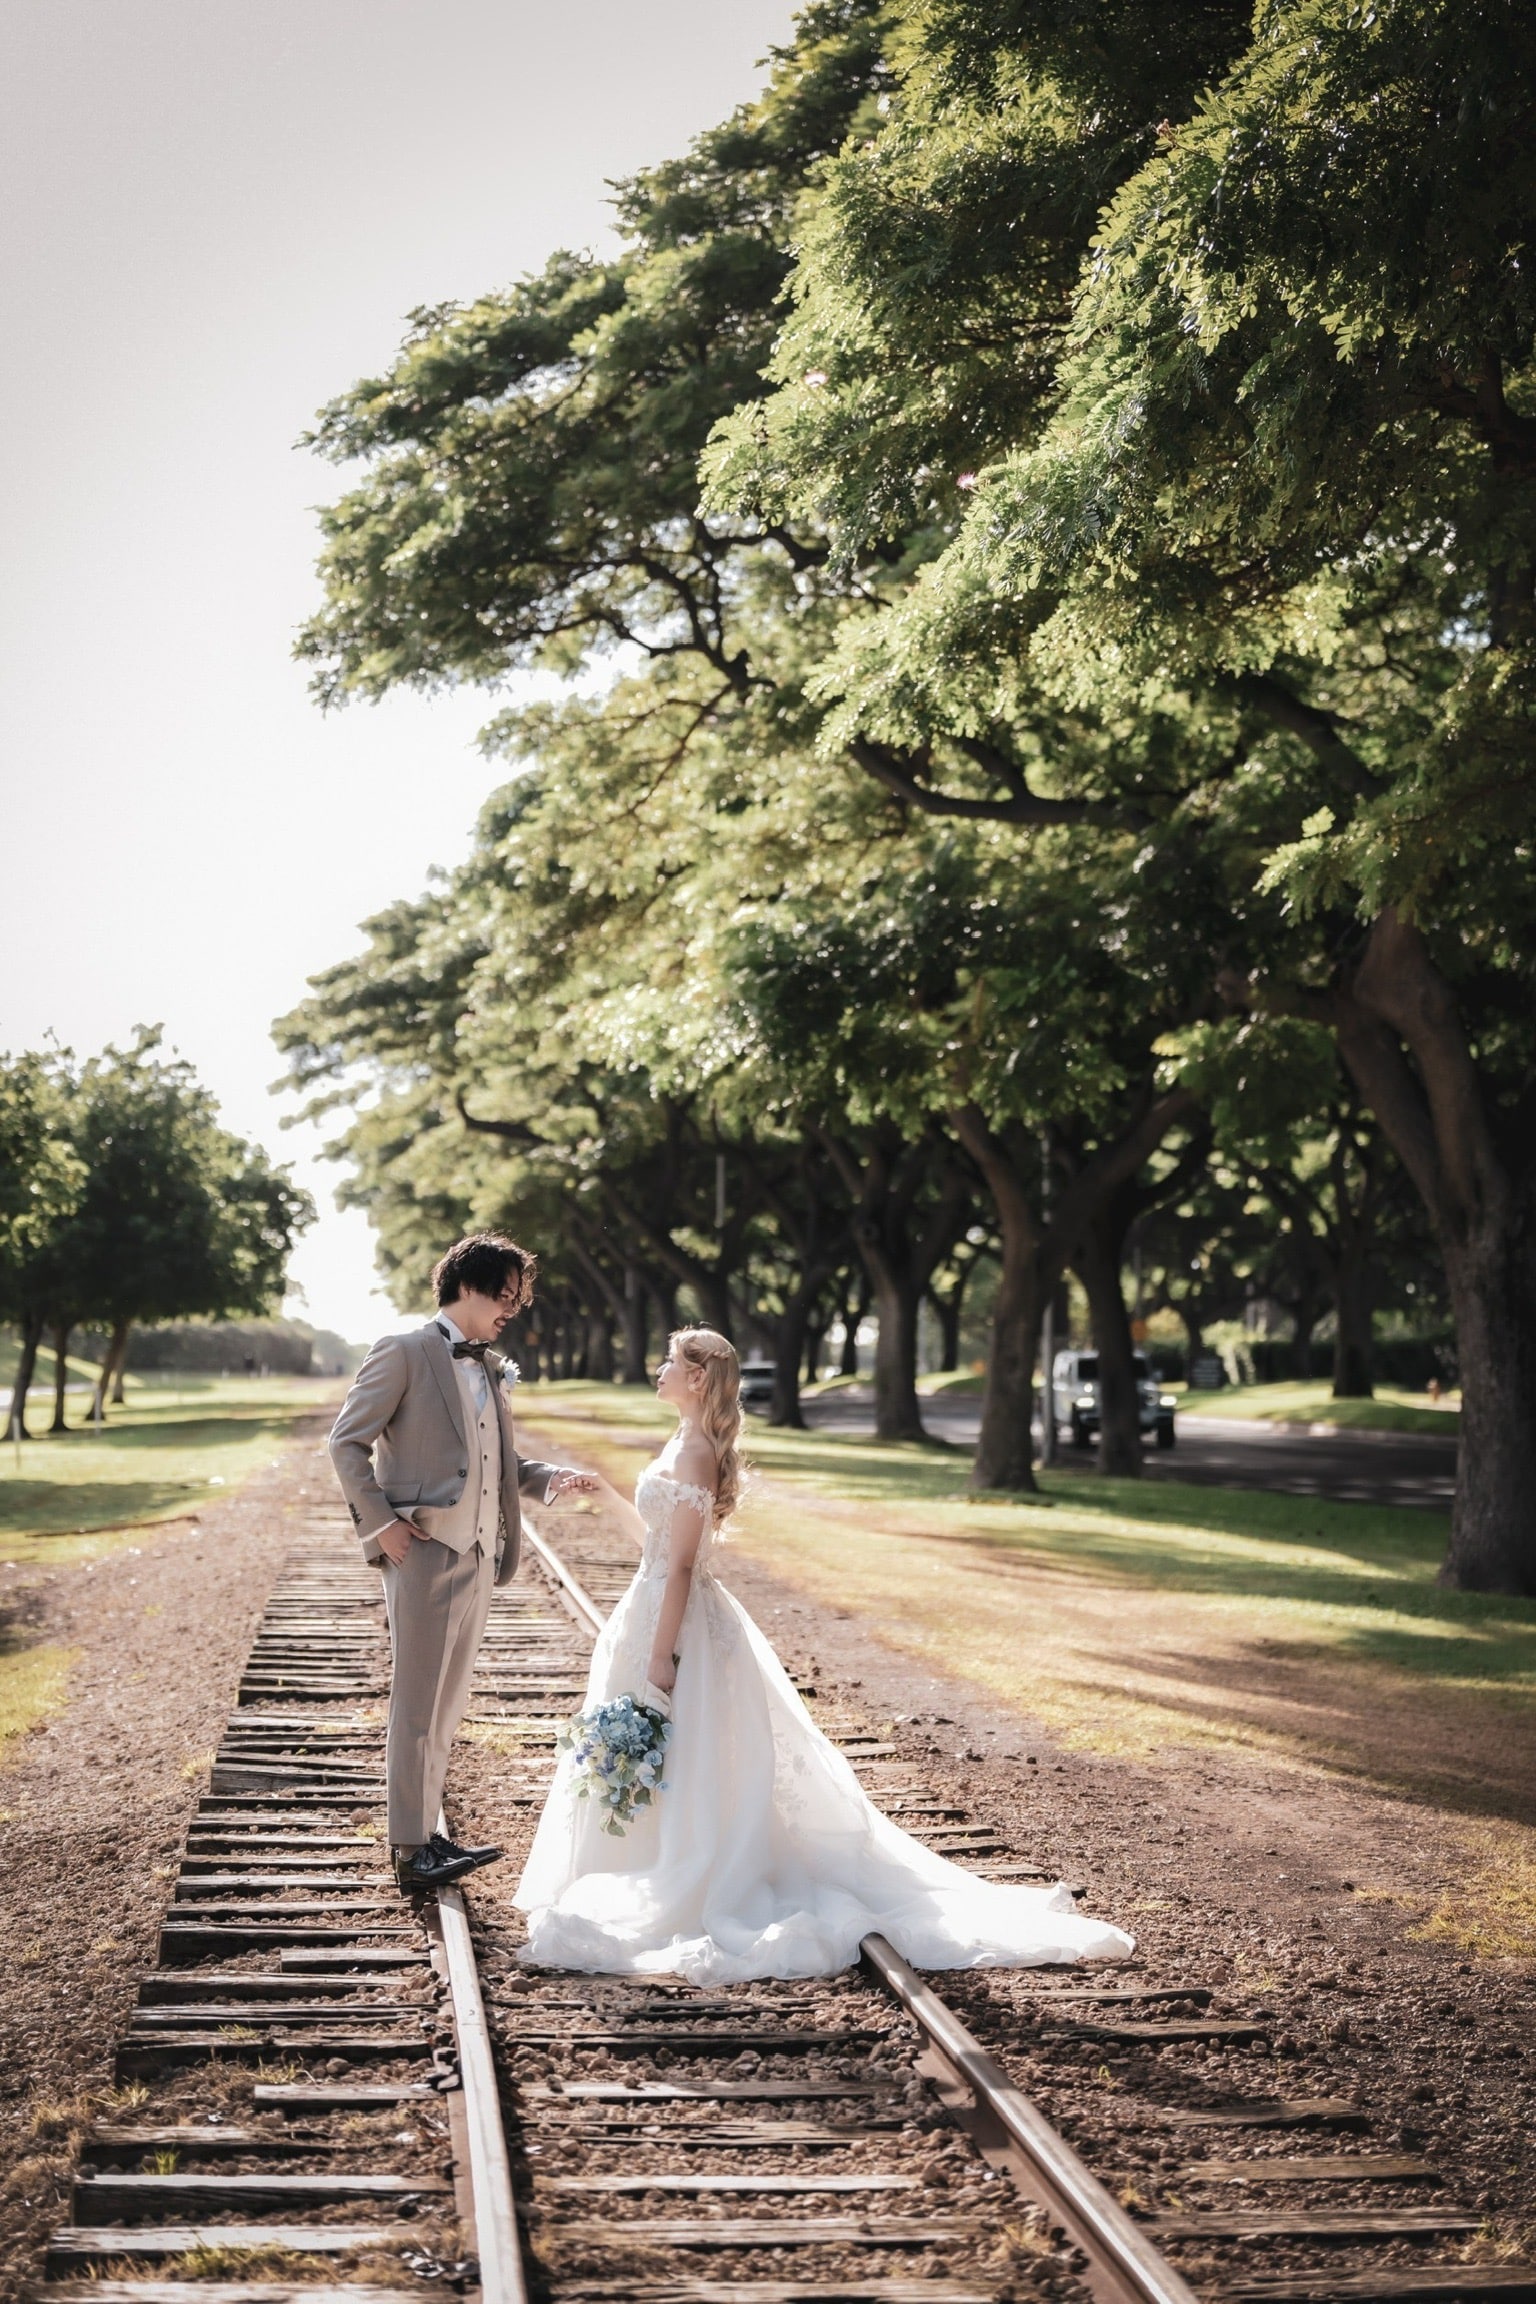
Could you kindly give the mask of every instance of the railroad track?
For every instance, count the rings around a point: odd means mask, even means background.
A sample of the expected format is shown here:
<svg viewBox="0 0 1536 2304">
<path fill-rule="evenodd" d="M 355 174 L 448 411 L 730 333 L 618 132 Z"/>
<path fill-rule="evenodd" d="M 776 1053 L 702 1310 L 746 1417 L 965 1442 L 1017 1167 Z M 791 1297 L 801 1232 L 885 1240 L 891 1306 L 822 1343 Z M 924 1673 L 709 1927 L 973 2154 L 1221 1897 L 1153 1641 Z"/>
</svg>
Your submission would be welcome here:
<svg viewBox="0 0 1536 2304">
<path fill-rule="evenodd" d="M 486 1875 L 480 1968 L 459 1891 L 411 1906 L 389 1879 L 381 1781 L 387 1650 L 379 1587 L 338 1514 L 280 1572 L 187 1841 L 160 1943 L 118 2055 L 117 2087 L 84 2140 L 69 2222 L 55 2233 L 34 2304 L 417 2304 L 467 2295 L 502 2304 L 996 2304 L 1093 2296 L 1097 2304 L 1328 2304 L 1326 2300 L 1536 2296 L 1532 2267 L 1458 2262 L 1450 2253 L 1483 2223 L 1427 2165 L 1372 2149 L 1370 2111 L 1340 2098 L 1274 2099 L 1263 2024 L 1190 1979 L 1011 1972 L 943 1979 L 942 1998 L 876 1937 L 859 1972 L 698 1993 L 676 1981 L 573 1977 L 519 1969 L 494 1924 L 498 1874 Z M 526 1574 L 497 1596 L 476 1679 L 471 1731 L 496 1738 L 499 1804 L 529 1835 L 552 1769 L 555 1728 L 581 1697 L 591 1642 L 633 1566 L 587 1524 L 553 1542 L 540 1523 Z M 1037 1867 L 910 1767 L 856 1714 L 806 1691 L 878 1801 L 915 1832 L 992 1877 L 1028 1877 Z M 1092 2173 L 1049 2116 L 1052 2069 L 1079 2080 L 1089 2059 L 1119 2107 L 1121 2148 Z M 1214 2048 L 1255 2068 L 1242 2102 L 1218 2101 L 1199 2060 Z M 1317 2211 L 1319 2185 L 1344 2204 Z M 1160 2179 L 1183 2158 L 1177 2193 Z"/>
<path fill-rule="evenodd" d="M 83 2140 L 69 2222 L 52 2235 L 36 2304 L 426 2304 L 480 2291 L 488 2304 L 520 2304 L 524 2293 L 493 2060 L 464 1900 L 451 1889 L 417 1909 L 394 1888 L 384 1829 L 383 1736 L 389 1656 L 378 1573 L 364 1566 L 340 1514 L 285 1564 L 267 1605 L 212 1772 L 186 1841 L 153 1972 L 141 1977 L 136 2009 L 117 2053 L 116 2084 Z"/>
<path fill-rule="evenodd" d="M 1536 2265 L 1464 2260 L 1486 2218 L 1459 2198 L 1452 2173 L 1372 2140 L 1396 2123 L 1340 2090 L 1289 2099 L 1276 2092 L 1271 2022 L 1190 1976 L 1116 1970 L 970 1972 L 924 1981 L 881 1938 L 866 1939 L 862 1970 L 835 1978 L 694 1992 L 676 1981 L 573 1978 L 501 1964 L 488 1991 L 537 2286 L 555 2304 L 800 2304 L 1000 2304 L 1003 2299 L 1091 2294 L 1098 2304 L 1307 2304 L 1536 2296 Z M 485 1673 L 483 1720 L 494 1721 L 530 1827 L 552 1768 L 554 1727 L 582 1690 L 586 1649 L 633 1572 L 633 1550 L 569 1517 L 533 1530 L 531 1572 L 497 1599 L 498 1670 Z M 990 1878 L 1039 1878 L 1042 1868 L 903 1759 L 863 1717 L 824 1693 L 803 1690 L 880 1805 L 920 1837 Z M 1091 2170 L 1052 2117 L 1054 2094 L 1070 2107 L 1087 2069 L 1115 2112 L 1115 2147 L 1095 2143 Z"/>
</svg>

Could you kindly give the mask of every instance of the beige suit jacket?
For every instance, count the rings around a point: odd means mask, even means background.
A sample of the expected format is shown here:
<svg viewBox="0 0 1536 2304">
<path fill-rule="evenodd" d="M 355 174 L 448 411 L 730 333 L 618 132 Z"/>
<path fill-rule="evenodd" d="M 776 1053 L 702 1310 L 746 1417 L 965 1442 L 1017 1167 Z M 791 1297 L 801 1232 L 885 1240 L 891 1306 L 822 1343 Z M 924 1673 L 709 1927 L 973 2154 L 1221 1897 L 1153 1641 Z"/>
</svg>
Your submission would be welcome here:
<svg viewBox="0 0 1536 2304">
<path fill-rule="evenodd" d="M 376 1562 L 381 1555 L 376 1536 L 397 1517 L 410 1518 L 418 1506 L 448 1508 L 459 1502 L 469 1475 L 471 1445 L 449 1342 L 434 1320 L 411 1334 L 384 1336 L 373 1346 L 358 1373 L 330 1435 L 329 1452 L 366 1559 Z M 501 1524 L 497 1546 L 495 1581 L 504 1585 L 515 1573 L 521 1551 L 520 1490 L 544 1500 L 561 1467 L 517 1457 L 501 1356 L 489 1352 L 484 1363 L 499 1414 L 502 1441 Z"/>
</svg>

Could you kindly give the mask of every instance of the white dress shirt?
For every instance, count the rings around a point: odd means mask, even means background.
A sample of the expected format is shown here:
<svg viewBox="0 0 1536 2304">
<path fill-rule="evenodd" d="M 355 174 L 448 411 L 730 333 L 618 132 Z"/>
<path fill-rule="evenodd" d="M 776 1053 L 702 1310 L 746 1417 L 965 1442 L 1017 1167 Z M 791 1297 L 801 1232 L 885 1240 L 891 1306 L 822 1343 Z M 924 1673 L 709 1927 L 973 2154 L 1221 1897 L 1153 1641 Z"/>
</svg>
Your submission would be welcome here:
<svg viewBox="0 0 1536 2304">
<path fill-rule="evenodd" d="M 470 1389 L 477 1417 L 484 1408 L 489 1396 L 489 1377 L 482 1358 L 467 1357 L 454 1363 L 457 1370 L 470 1378 Z M 436 1316 L 437 1325 L 446 1333 L 451 1344 L 462 1344 L 468 1341 L 449 1313 L 440 1309 Z"/>
</svg>

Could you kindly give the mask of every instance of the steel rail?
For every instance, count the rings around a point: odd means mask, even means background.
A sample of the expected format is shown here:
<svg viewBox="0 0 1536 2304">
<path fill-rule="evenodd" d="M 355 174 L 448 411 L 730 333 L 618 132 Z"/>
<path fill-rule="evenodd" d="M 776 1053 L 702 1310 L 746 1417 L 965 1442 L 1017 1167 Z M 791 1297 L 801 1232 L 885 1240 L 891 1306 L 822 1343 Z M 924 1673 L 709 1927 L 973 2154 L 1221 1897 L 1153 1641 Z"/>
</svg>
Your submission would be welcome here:
<svg viewBox="0 0 1536 2304">
<path fill-rule="evenodd" d="M 1063 2227 L 1089 2260 L 1083 2279 L 1102 2304 L 1197 2304 L 1196 2295 L 1045 2117 L 955 2014 L 881 1934 L 870 1934 L 861 1943 L 862 1954 L 881 1981 L 914 2019 L 928 2044 L 927 2070 L 956 2120 L 970 2132 L 985 2156 Z"/>
<path fill-rule="evenodd" d="M 162 1937 L 160 1964 L 140 1981 L 138 2007 L 118 2050 L 119 2069 L 164 2075 L 233 2052 L 228 2034 L 304 2019 L 305 2029 L 283 2043 L 300 2057 L 336 2051 L 345 2065 L 393 2052 L 420 2059 L 432 2044 L 407 2028 L 396 2043 L 379 2027 L 423 2020 L 432 2000 L 355 1997 L 389 1978 L 373 1965 L 431 1963 L 443 1989 L 438 2011 L 452 2023 L 453 2070 L 432 2050 L 453 2165 L 453 2187 L 476 2304 L 528 2304 L 520 2237 L 490 2031 L 464 1896 L 456 1885 L 398 1908 L 373 1868 L 355 1882 L 350 1873 L 378 1851 L 370 1835 L 341 1832 L 346 1810 L 384 1806 L 382 1725 L 358 1715 L 330 1716 L 333 1699 L 375 1696 L 386 1664 L 373 1577 L 309 1545 L 287 1557 L 269 1594 L 186 1846 L 165 1929 L 212 1926 L 220 1956 L 235 1964 L 212 1996 L 200 1990 L 199 1947 Z M 280 2228 L 285 2247 L 390 2245 L 402 2235 L 398 2224 L 345 2233 L 332 2224 L 184 2223 L 183 2193 L 150 2202 L 152 2190 L 205 2182 L 181 2170 L 100 2171 L 86 2153 L 76 2167 L 73 2221 L 53 2234 L 44 2275 L 26 2291 L 36 2304 L 78 2304 L 78 2294 L 117 2291 L 112 2279 L 79 2282 L 49 2274 L 138 2252 L 141 2226 L 152 2227 L 143 2253 L 178 2258 L 200 2232 L 232 2246 Z M 323 2134 L 304 2142 L 324 2163 L 296 2211 L 347 2200 L 380 2215 L 369 2185 L 388 2203 L 417 2180 L 332 2164 L 332 2139 Z M 294 2139 L 253 2132 L 242 2140 L 242 2155 L 268 2168 L 205 2178 L 221 2209 L 243 2210 L 242 2186 L 303 2187 L 287 2167 Z M 308 2082 L 273 2082 L 272 2099 L 316 2097 L 327 2110 L 428 2096 L 431 2082 L 360 2084 L 357 2097 Z M 210 1860 L 227 1869 L 250 1903 L 190 1904 L 180 1893 L 192 1867 Z M 224 2294 L 217 2281 L 127 2282 L 147 2299 L 173 2289 L 187 2304 Z M 197 2155 L 209 2146 L 193 2105 L 178 2098 L 168 2113 Z M 335 2304 L 383 2293 L 342 2275 L 323 2290 Z M 271 1890 L 350 1891 L 338 1902 L 269 1902 Z M 245 1965 L 275 1939 L 286 1947 L 282 1973 Z M 323 1963 L 326 1984 L 296 1968 L 288 1970 L 286 1952 Z M 98 2131 L 111 2161 L 135 2139 Z M 199 1829 L 213 1832 L 218 1857 L 191 1848 Z M 130 2203 L 121 2232 L 100 2205 Z M 214 2019 L 238 2015 L 243 2027 L 210 2028 Z M 436 2179 L 422 2183 L 424 2197 L 447 2193 Z M 292 1709 L 276 1709 L 278 1696 L 300 1699 Z"/>
<path fill-rule="evenodd" d="M 882 1935 L 863 1938 L 860 1952 L 879 1980 L 915 2021 L 925 2044 L 917 2066 L 934 2085 L 951 2116 L 972 2138 L 985 2158 L 1061 2227 L 1088 2261 L 1082 2278 L 1100 2304 L 1200 2304 L 1196 2294 L 1037 2107 L 948 2006 Z M 607 1616 L 551 1544 L 524 1521 L 531 1544 L 577 1615 L 595 1634 L 603 1630 Z"/>
<path fill-rule="evenodd" d="M 463 1892 L 452 1884 L 436 1891 L 437 1933 L 444 1953 L 462 2094 L 470 2192 L 473 2201 L 475 2249 L 479 2267 L 478 2288 L 484 2304 L 527 2304 L 518 2222 L 491 2039 Z M 440 1812 L 438 1829 L 446 1832 L 446 1819 Z"/>
<path fill-rule="evenodd" d="M 525 1511 L 522 1524 L 524 1535 L 558 1586 L 564 1592 L 583 1627 L 597 1637 L 605 1628 L 607 1616 L 552 1546 L 539 1534 Z"/>
</svg>

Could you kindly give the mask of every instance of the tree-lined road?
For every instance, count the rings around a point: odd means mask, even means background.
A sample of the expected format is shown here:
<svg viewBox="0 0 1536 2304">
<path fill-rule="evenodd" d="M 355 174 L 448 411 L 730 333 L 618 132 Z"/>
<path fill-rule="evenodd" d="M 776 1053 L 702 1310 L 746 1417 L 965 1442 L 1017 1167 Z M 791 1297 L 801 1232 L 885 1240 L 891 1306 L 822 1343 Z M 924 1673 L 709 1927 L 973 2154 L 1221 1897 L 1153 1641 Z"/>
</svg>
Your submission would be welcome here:
<svg viewBox="0 0 1536 2304">
<path fill-rule="evenodd" d="M 1338 1501 L 1450 1510 L 1457 1455 L 1455 1440 L 1367 1431 L 1319 1431 L 1193 1414 L 1179 1417 L 1177 1450 L 1169 1454 L 1146 1449 L 1146 1476 L 1245 1489 L 1265 1489 Z M 863 1391 L 840 1392 L 804 1401 L 805 1416 L 812 1428 L 859 1436 L 873 1435 L 873 1402 Z M 925 1399 L 922 1414 L 931 1436 L 973 1450 L 980 1428 L 979 1397 Z M 1065 1446 L 1058 1452 L 1059 1469 L 1091 1473 L 1095 1459 Z"/>
</svg>

